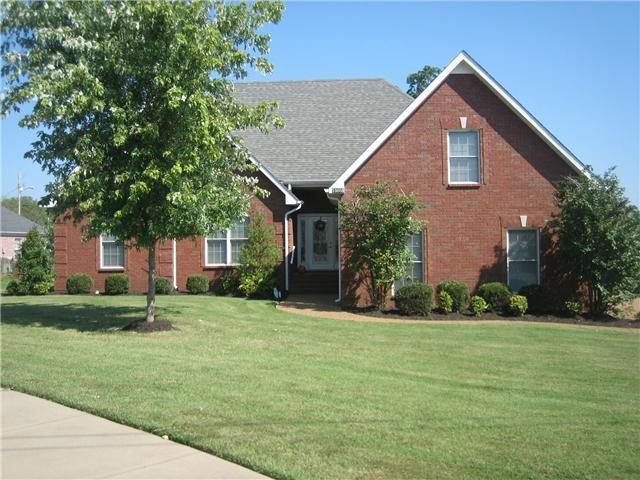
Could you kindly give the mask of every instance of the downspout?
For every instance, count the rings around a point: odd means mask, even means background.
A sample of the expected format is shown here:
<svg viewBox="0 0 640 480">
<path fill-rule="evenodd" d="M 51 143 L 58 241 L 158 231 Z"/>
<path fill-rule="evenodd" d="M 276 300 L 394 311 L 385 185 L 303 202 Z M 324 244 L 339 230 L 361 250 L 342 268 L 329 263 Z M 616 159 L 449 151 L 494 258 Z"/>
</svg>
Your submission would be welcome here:
<svg viewBox="0 0 640 480">
<path fill-rule="evenodd" d="M 291 210 L 287 211 L 284 216 L 284 234 L 285 238 L 284 243 L 285 256 L 284 254 L 285 272 L 285 291 L 288 292 L 289 288 L 289 263 L 288 259 L 289 253 L 289 229 L 288 222 L 289 216 L 296 212 L 302 208 L 304 202 L 300 201 L 296 207 Z"/>
<path fill-rule="evenodd" d="M 335 304 L 341 302 L 342 298 L 342 255 L 341 242 L 340 219 L 340 212 L 338 207 L 337 219 L 339 224 L 337 226 L 338 234 L 338 296 L 335 300 Z M 338 206 L 339 208 L 339 203 L 345 191 L 344 187 L 337 188 L 331 187 L 324 190 L 330 202 Z"/>
<path fill-rule="evenodd" d="M 335 300 L 335 303 L 341 303 L 342 282 L 342 278 L 341 251 L 341 240 L 340 217 L 340 211 L 338 207 L 337 220 L 337 234 L 338 240 L 337 238 L 338 248 L 338 296 Z"/>
<path fill-rule="evenodd" d="M 173 287 L 176 292 L 178 288 L 177 281 L 177 262 L 176 264 L 177 256 L 176 241 L 177 240 L 173 239 L 172 244 L 172 271 L 173 283 Z"/>
</svg>

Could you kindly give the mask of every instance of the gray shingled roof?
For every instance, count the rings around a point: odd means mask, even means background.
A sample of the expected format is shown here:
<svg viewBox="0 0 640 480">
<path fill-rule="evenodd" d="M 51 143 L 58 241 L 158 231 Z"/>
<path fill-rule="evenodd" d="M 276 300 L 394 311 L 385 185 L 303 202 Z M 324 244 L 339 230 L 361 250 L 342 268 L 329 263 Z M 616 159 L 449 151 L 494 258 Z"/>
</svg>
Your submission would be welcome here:
<svg viewBox="0 0 640 480">
<path fill-rule="evenodd" d="M 26 233 L 33 228 L 36 228 L 42 234 L 44 231 L 43 227 L 24 217 L 2 206 L 0 212 L 0 236 L 26 236 Z"/>
<path fill-rule="evenodd" d="M 316 182 L 321 185 L 328 185 L 338 178 L 399 115 L 413 99 L 383 79 L 291 81 L 236 83 L 236 98 L 245 103 L 250 104 L 274 100 L 279 103 L 278 113 L 286 122 L 286 128 L 271 131 L 267 136 L 255 130 L 240 132 L 250 153 L 282 182 L 301 185 L 305 182 Z"/>
</svg>

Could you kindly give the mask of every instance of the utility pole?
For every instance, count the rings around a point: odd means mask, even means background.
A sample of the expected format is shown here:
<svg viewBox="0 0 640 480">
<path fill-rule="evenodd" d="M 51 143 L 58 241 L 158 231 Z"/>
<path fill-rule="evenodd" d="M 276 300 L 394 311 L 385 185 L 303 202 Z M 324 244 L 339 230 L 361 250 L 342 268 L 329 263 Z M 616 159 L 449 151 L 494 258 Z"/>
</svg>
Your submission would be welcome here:
<svg viewBox="0 0 640 480">
<path fill-rule="evenodd" d="M 34 188 L 33 186 L 25 187 L 24 186 L 21 173 L 18 173 L 18 215 L 21 215 L 21 200 L 22 192 L 28 190 L 33 190 Z"/>
</svg>

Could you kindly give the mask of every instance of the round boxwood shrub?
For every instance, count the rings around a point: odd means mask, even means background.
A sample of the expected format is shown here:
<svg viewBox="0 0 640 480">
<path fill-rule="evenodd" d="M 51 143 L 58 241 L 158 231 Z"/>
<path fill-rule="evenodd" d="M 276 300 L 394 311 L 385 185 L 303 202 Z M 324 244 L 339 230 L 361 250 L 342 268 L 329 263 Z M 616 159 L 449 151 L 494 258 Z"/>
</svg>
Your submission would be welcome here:
<svg viewBox="0 0 640 480">
<path fill-rule="evenodd" d="M 209 280 L 207 276 L 200 274 L 196 274 L 194 275 L 190 275 L 187 279 L 187 291 L 192 294 L 204 294 L 208 292 L 209 288 Z"/>
<path fill-rule="evenodd" d="M 171 293 L 172 289 L 171 281 L 165 277 L 155 277 L 155 293 L 161 295 L 166 295 Z"/>
<path fill-rule="evenodd" d="M 479 317 L 489 309 L 489 305 L 482 297 L 478 296 L 473 296 L 470 301 L 470 305 L 469 308 L 473 315 Z"/>
<path fill-rule="evenodd" d="M 545 313 L 554 310 L 552 295 L 548 288 L 541 285 L 529 285 L 521 288 L 518 293 L 527 298 L 528 306 L 528 311 L 535 313 Z"/>
<path fill-rule="evenodd" d="M 15 279 L 10 279 L 6 287 L 6 295 L 13 296 L 20 295 L 24 295 L 27 293 L 20 288 L 20 283 Z"/>
<path fill-rule="evenodd" d="M 515 316 L 522 317 L 526 313 L 528 306 L 526 297 L 519 295 L 513 295 L 509 300 L 506 309 L 509 314 Z"/>
<path fill-rule="evenodd" d="M 421 315 L 425 316 L 429 314 L 433 308 L 434 298 L 433 288 L 429 285 L 421 283 L 415 283 L 400 288 L 395 294 L 395 305 L 402 315 Z"/>
<path fill-rule="evenodd" d="M 66 287 L 68 294 L 87 294 L 92 292 L 94 284 L 93 279 L 89 275 L 81 273 L 71 275 L 67 278 Z"/>
<path fill-rule="evenodd" d="M 130 286 L 130 281 L 128 275 L 124 274 L 114 274 L 106 277 L 105 282 L 105 293 L 109 295 L 115 295 L 128 294 Z"/>
<path fill-rule="evenodd" d="M 469 289 L 464 282 L 453 280 L 442 281 L 438 286 L 438 293 L 446 292 L 450 295 L 453 302 L 452 310 L 456 312 L 460 312 L 466 309 L 469 303 L 470 297 Z"/>
<path fill-rule="evenodd" d="M 499 282 L 489 282 L 481 285 L 478 290 L 478 294 L 488 303 L 493 311 L 503 311 L 507 305 L 512 295 L 512 292 L 506 284 Z"/>
</svg>

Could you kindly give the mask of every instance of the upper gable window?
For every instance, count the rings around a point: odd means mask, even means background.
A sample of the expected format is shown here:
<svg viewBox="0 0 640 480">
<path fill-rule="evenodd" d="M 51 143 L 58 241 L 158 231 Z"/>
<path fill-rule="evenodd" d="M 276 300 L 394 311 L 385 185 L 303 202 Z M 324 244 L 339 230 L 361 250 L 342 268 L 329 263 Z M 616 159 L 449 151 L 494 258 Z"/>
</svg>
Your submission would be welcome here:
<svg viewBox="0 0 640 480">
<path fill-rule="evenodd" d="M 469 130 L 463 131 L 448 131 L 448 162 L 449 184 L 480 184 L 480 178 L 479 135 L 477 131 Z"/>
</svg>

